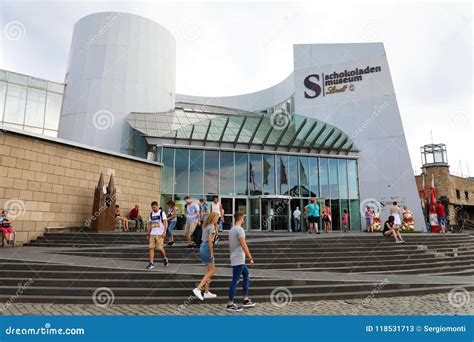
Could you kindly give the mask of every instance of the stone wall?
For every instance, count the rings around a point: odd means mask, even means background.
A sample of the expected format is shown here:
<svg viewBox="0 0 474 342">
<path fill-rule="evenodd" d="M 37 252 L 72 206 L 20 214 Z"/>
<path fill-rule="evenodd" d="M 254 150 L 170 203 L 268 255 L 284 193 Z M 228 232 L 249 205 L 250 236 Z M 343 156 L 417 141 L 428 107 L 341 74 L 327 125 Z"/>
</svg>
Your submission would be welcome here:
<svg viewBox="0 0 474 342">
<path fill-rule="evenodd" d="M 456 224 L 455 209 L 456 206 L 474 206 L 474 181 L 469 179 L 456 176 L 449 173 L 449 166 L 433 166 L 422 168 L 422 171 L 425 175 L 425 186 L 428 198 L 430 196 L 432 175 L 434 177 L 437 199 L 445 195 L 449 200 L 449 212 L 451 223 Z M 418 175 L 416 179 L 417 186 L 421 199 L 422 195 L 422 176 Z M 460 194 L 460 198 L 458 199 L 456 194 L 456 190 L 459 190 Z M 465 198 L 465 192 L 468 191 L 468 199 Z"/>
<path fill-rule="evenodd" d="M 0 130 L 0 208 L 10 209 L 10 214 L 17 217 L 13 225 L 19 244 L 35 238 L 43 233 L 46 227 L 71 227 L 84 226 L 86 220 L 92 213 L 93 194 L 102 171 L 107 184 L 112 173 L 118 194 L 117 201 L 122 210 L 122 214 L 126 214 L 135 203 L 140 203 L 142 212 L 148 212 L 151 200 L 159 200 L 161 164 L 119 154 L 114 154 L 61 140 L 7 129 L 9 130 Z"/>
</svg>

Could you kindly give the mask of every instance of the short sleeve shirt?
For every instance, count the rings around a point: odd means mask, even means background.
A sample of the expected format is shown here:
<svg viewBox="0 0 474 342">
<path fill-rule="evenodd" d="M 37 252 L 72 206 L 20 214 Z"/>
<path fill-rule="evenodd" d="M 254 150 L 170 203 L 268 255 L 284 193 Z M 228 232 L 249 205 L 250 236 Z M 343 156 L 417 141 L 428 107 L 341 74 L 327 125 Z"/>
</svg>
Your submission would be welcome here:
<svg viewBox="0 0 474 342">
<path fill-rule="evenodd" d="M 208 244 L 208 238 L 209 234 L 215 234 L 215 226 L 211 224 L 211 225 L 208 226 L 204 228 L 203 227 L 201 239 L 202 241 L 201 246 L 207 246 Z"/>
<path fill-rule="evenodd" d="M 188 224 L 193 223 L 197 223 L 198 221 L 198 214 L 200 211 L 200 209 L 198 205 L 194 203 L 191 204 L 186 206 L 186 223 Z"/>
<path fill-rule="evenodd" d="M 245 254 L 239 240 L 243 237 L 245 238 L 245 232 L 242 227 L 234 226 L 229 232 L 229 238 L 230 256 L 231 266 L 237 266 L 245 264 Z"/>
<path fill-rule="evenodd" d="M 156 211 L 158 212 L 151 211 L 150 216 L 149 216 L 152 228 L 150 234 L 153 235 L 163 235 L 164 233 L 164 223 L 167 219 L 166 214 L 161 210 Z"/>
</svg>

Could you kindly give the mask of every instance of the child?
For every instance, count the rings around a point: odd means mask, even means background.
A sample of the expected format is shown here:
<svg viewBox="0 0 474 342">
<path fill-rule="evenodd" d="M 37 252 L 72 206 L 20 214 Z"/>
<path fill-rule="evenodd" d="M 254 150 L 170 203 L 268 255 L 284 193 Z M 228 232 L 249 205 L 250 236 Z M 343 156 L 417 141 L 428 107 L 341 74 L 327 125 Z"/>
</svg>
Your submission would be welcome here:
<svg viewBox="0 0 474 342">
<path fill-rule="evenodd" d="M 344 209 L 343 212 L 343 232 L 347 232 L 348 230 L 348 225 L 349 217 L 346 209 Z"/>
<path fill-rule="evenodd" d="M 167 217 L 159 207 L 157 202 L 153 201 L 151 204 L 151 208 L 152 210 L 149 217 L 147 237 L 147 240 L 149 240 L 149 263 L 146 268 L 150 270 L 155 268 L 154 263 L 154 253 L 156 247 L 158 249 L 163 259 L 163 263 L 166 268 L 169 263 L 163 246 L 163 242 L 166 235 L 167 227 Z"/>
</svg>

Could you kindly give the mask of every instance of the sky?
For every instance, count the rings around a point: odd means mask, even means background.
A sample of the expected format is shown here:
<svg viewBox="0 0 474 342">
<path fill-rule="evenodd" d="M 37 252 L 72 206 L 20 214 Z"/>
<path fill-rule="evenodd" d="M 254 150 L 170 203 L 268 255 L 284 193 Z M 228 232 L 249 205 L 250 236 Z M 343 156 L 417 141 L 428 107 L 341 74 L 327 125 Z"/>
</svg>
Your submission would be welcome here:
<svg viewBox="0 0 474 342">
<path fill-rule="evenodd" d="M 383 42 L 386 51 L 414 171 L 418 173 L 421 165 L 420 146 L 430 143 L 446 143 L 451 173 L 474 176 L 474 120 L 472 112 L 473 49 L 472 24 L 472 5 L 468 2 L 461 3 L 401 2 L 339 2 L 331 1 L 295 2 L 252 2 L 248 1 L 192 2 L 162 2 L 46 1 L 0 2 L 0 22 L 3 33 L 0 37 L 0 68 L 60 82 L 64 81 L 69 48 L 74 23 L 85 15 L 102 11 L 119 11 L 137 14 L 156 21 L 170 30 L 177 42 L 176 91 L 183 94 L 210 96 L 233 95 L 252 92 L 272 86 L 287 77 L 293 70 L 292 43 L 336 43 Z M 20 39 L 5 39 L 6 28 L 13 22 L 20 28 Z"/>
</svg>

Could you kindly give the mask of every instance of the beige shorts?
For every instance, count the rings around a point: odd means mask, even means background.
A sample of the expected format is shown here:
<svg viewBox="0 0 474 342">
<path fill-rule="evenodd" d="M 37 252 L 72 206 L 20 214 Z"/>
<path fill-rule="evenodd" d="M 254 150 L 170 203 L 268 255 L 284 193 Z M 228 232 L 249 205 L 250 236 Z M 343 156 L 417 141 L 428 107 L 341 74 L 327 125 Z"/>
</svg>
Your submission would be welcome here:
<svg viewBox="0 0 474 342">
<path fill-rule="evenodd" d="M 152 249 L 162 249 L 163 247 L 163 237 L 159 235 L 150 235 L 149 244 L 149 248 Z"/>
<path fill-rule="evenodd" d="M 197 226 L 197 222 L 192 222 L 194 223 L 185 224 L 184 229 L 184 236 L 191 236 L 196 228 Z"/>
</svg>

